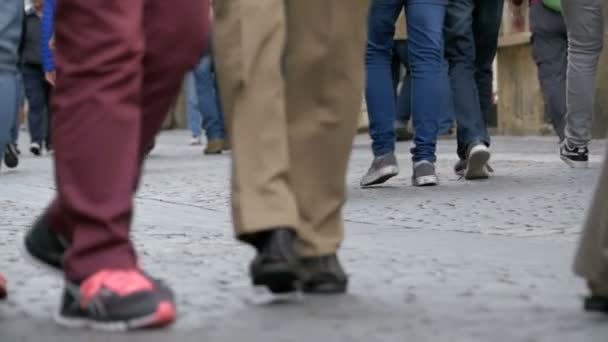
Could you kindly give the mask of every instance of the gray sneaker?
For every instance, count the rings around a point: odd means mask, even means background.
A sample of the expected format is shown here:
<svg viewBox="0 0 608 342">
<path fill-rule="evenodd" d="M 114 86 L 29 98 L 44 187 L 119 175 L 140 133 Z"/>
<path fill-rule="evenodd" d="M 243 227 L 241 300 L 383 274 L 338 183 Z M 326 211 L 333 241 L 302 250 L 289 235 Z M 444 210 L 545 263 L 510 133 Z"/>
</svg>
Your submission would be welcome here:
<svg viewBox="0 0 608 342">
<path fill-rule="evenodd" d="M 381 184 L 385 182 L 389 179 L 399 174 L 399 169 L 397 163 L 394 153 L 391 152 L 381 156 L 375 158 L 367 173 L 362 177 L 360 184 L 362 187 L 366 187 Z"/>
<path fill-rule="evenodd" d="M 467 159 L 465 168 L 461 174 L 464 178 L 468 180 L 481 179 L 487 179 L 490 175 L 491 169 L 488 165 L 488 162 L 491 156 L 489 149 L 485 144 L 476 144 L 470 146 L 467 155 Z"/>
<path fill-rule="evenodd" d="M 435 167 L 432 162 L 423 160 L 418 162 L 414 163 L 413 169 L 412 184 L 415 186 L 431 186 L 438 185 L 439 181 L 435 171 Z"/>
</svg>

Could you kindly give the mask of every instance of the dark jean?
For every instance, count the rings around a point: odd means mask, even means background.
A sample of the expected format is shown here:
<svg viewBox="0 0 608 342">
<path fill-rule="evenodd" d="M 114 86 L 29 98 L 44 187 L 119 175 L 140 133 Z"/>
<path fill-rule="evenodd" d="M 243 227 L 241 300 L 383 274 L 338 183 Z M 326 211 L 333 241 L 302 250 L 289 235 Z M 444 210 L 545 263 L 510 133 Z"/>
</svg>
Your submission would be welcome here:
<svg viewBox="0 0 608 342">
<path fill-rule="evenodd" d="M 212 55 L 208 54 L 203 57 L 194 72 L 195 82 L 198 101 L 199 109 L 202 114 L 202 124 L 206 134 L 207 140 L 225 139 L 226 137 L 224 118 L 224 114 L 221 105 Z"/>
<path fill-rule="evenodd" d="M 369 21 L 369 34 L 366 55 L 367 84 L 366 89 L 366 98 L 370 122 L 370 134 L 373 140 L 372 149 L 375 156 L 380 156 L 394 151 L 395 145 L 394 123 L 397 111 L 391 69 L 392 54 L 394 42 L 395 22 L 405 5 L 408 16 L 409 49 L 408 53 L 411 66 L 411 87 L 410 94 L 415 134 L 414 142 L 415 146 L 412 150 L 414 162 L 425 160 L 434 162 L 436 158 L 435 153 L 441 113 L 445 113 L 448 99 L 448 85 L 447 72 L 444 61 L 443 25 L 447 1 L 375 0 L 372 5 Z"/>
<path fill-rule="evenodd" d="M 458 154 L 461 159 L 465 159 L 468 146 L 477 143 L 483 143 L 490 146 L 490 138 L 487 127 L 487 117 L 492 104 L 493 84 L 493 73 L 492 66 L 497 52 L 498 36 L 501 23 L 504 0 L 449 0 L 445 22 L 446 56 L 449 64 L 452 95 L 454 111 L 458 127 Z"/>
<path fill-rule="evenodd" d="M 51 86 L 46 80 L 42 66 L 34 66 L 26 65 L 22 67 L 22 71 L 25 93 L 29 106 L 28 122 L 31 142 L 45 143 L 47 147 L 51 145 L 50 125 L 52 116 L 49 103 L 50 97 Z"/>
</svg>

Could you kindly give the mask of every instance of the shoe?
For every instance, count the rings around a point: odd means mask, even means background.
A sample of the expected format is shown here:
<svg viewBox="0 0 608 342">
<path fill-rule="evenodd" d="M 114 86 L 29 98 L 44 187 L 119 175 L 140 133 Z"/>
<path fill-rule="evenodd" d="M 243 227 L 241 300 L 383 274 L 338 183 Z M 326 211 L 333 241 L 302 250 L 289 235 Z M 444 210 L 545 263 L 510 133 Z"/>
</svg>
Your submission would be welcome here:
<svg viewBox="0 0 608 342">
<path fill-rule="evenodd" d="M 489 149 L 485 144 L 475 144 L 470 146 L 467 155 L 467 159 L 461 159 L 456 165 L 454 169 L 456 174 L 468 180 L 483 179 L 488 179 L 492 170 L 488 163 L 491 157 Z"/>
<path fill-rule="evenodd" d="M 375 157 L 368 171 L 363 177 L 360 182 L 361 187 L 366 187 L 381 184 L 385 182 L 389 179 L 399 174 L 399 169 L 397 163 L 394 153 L 391 152 L 381 156 Z"/>
<path fill-rule="evenodd" d="M 48 155 L 52 155 L 54 154 L 54 150 L 52 145 L 48 143 L 46 143 L 45 146 L 46 151 Z"/>
<path fill-rule="evenodd" d="M 300 261 L 303 275 L 302 288 L 303 293 L 316 294 L 341 294 L 347 292 L 348 278 L 342 267 L 336 254 L 332 254 L 327 256 L 305 258 L 301 258 Z"/>
<path fill-rule="evenodd" d="M 435 171 L 435 167 L 433 163 L 429 161 L 424 160 L 414 163 L 413 169 L 412 184 L 415 186 L 433 186 L 438 184 L 439 180 L 437 176 Z"/>
<path fill-rule="evenodd" d="M 59 325 L 71 328 L 87 328 L 104 331 L 123 331 L 166 326 L 174 322 L 176 318 L 176 310 L 172 291 L 161 282 L 154 280 L 138 270 L 117 270 L 106 269 L 97 272 L 79 284 L 66 281 L 60 312 L 56 317 L 56 321 Z"/>
<path fill-rule="evenodd" d="M 224 139 L 223 151 L 230 151 L 231 149 L 231 144 L 229 139 Z"/>
<path fill-rule="evenodd" d="M 7 285 L 6 280 L 0 272 L 0 300 L 5 299 L 7 296 Z"/>
<path fill-rule="evenodd" d="M 14 168 L 18 166 L 19 162 L 19 154 L 17 150 L 15 145 L 9 143 L 6 147 L 4 157 L 4 161 L 5 165 L 9 168 Z"/>
<path fill-rule="evenodd" d="M 603 292 L 600 294 L 599 287 L 595 284 L 589 281 L 588 286 L 591 292 L 591 296 L 584 298 L 584 310 L 590 312 L 600 312 L 608 314 L 608 295 Z"/>
<path fill-rule="evenodd" d="M 153 141 L 148 145 L 146 146 L 144 152 L 144 156 L 149 156 L 154 149 L 155 147 L 155 141 Z"/>
<path fill-rule="evenodd" d="M 399 127 L 395 129 L 396 141 L 398 142 L 409 141 L 413 140 L 414 136 L 414 134 L 405 127 Z"/>
<path fill-rule="evenodd" d="M 52 231 L 47 215 L 43 213 L 35 222 L 26 234 L 24 241 L 25 250 L 33 260 L 54 271 L 59 272 L 63 271 L 63 257 L 68 246 L 68 242 L 60 236 Z"/>
<path fill-rule="evenodd" d="M 567 140 L 564 140 L 560 146 L 560 158 L 568 165 L 573 168 L 588 168 L 588 157 L 589 151 L 587 146 L 583 146 L 575 147 L 570 146 Z"/>
<path fill-rule="evenodd" d="M 190 141 L 190 145 L 192 146 L 196 146 L 201 145 L 201 138 L 199 137 L 193 137 Z"/>
<path fill-rule="evenodd" d="M 222 139 L 216 139 L 212 140 L 209 140 L 206 147 L 204 151 L 204 154 L 208 155 L 213 154 L 221 154 L 224 148 L 225 144 L 224 140 Z"/>
<path fill-rule="evenodd" d="M 36 156 L 40 156 L 41 154 L 41 150 L 42 148 L 40 143 L 36 142 L 32 142 L 30 146 L 30 152 Z"/>
<path fill-rule="evenodd" d="M 250 275 L 254 286 L 266 286 L 272 293 L 283 293 L 292 292 L 297 289 L 300 276 L 299 258 L 296 253 L 294 246 L 296 238 L 296 233 L 290 229 L 281 228 L 266 232 L 258 233 L 252 238 L 243 238 L 250 241 L 257 249 L 257 254 L 250 266 Z"/>
</svg>

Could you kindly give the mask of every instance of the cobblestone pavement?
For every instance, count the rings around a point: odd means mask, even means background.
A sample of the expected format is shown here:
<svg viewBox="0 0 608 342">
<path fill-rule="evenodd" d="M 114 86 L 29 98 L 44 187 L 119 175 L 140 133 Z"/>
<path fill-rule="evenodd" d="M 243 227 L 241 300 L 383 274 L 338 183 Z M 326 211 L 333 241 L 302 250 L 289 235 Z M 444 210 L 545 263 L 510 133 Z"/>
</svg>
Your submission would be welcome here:
<svg viewBox="0 0 608 342">
<path fill-rule="evenodd" d="M 348 180 L 350 199 L 345 209 L 347 237 L 341 256 L 351 276 L 350 294 L 340 297 L 294 297 L 281 303 L 251 289 L 245 272 L 253 251 L 233 241 L 230 222 L 228 178 L 229 155 L 203 157 L 201 148 L 187 146 L 188 133 L 182 131 L 165 133 L 149 160 L 138 197 L 134 235 L 144 266 L 153 274 L 166 278 L 178 294 L 180 320 L 173 329 L 125 335 L 111 335 L 65 330 L 55 326 L 50 318 L 57 307 L 61 281 L 24 261 L 20 249 L 23 232 L 54 194 L 50 158 L 32 158 L 25 150 L 21 167 L 15 171 L 3 170 L 0 176 L 0 269 L 10 279 L 10 300 L 0 305 L 0 342 L 58 341 L 296 341 L 463 341 L 523 341 L 607 341 L 608 319 L 580 312 L 580 298 L 586 291 L 581 281 L 572 276 L 571 263 L 579 230 L 598 172 L 604 142 L 594 143 L 591 170 L 567 169 L 557 157 L 557 145 L 552 138 L 495 138 L 492 165 L 496 171 L 491 180 L 473 183 L 460 180 L 451 171 L 456 160 L 453 140 L 440 141 L 438 169 L 443 184 L 434 188 L 414 188 L 410 185 L 411 167 L 407 143 L 398 145 L 402 174 L 382 187 L 363 190 L 357 186 L 371 159 L 368 139 L 361 135 L 356 140 Z"/>
</svg>

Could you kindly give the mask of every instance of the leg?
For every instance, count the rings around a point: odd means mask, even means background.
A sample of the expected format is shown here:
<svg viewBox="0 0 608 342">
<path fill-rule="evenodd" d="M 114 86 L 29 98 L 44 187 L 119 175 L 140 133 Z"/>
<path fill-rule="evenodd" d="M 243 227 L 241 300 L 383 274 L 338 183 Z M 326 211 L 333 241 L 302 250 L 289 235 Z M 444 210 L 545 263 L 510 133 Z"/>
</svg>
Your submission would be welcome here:
<svg viewBox="0 0 608 342">
<path fill-rule="evenodd" d="M 187 114 L 189 122 L 189 126 L 192 133 L 192 138 L 200 138 L 202 134 L 202 118 L 200 110 L 199 112 L 199 107 L 195 81 L 194 72 L 191 72 L 186 75 L 185 90 L 186 90 L 187 104 Z"/>
<path fill-rule="evenodd" d="M 213 69 L 213 60 L 211 55 L 207 55 L 200 63 L 195 72 L 196 84 L 196 88 L 200 105 L 200 112 L 203 113 L 203 125 L 208 141 L 225 139 L 223 116 L 217 98 L 215 77 Z"/>
<path fill-rule="evenodd" d="M 502 20 L 504 0 L 476 0 L 473 16 L 473 28 L 475 43 L 476 56 L 475 63 L 476 69 L 475 78 L 479 95 L 480 107 L 483 123 L 478 133 L 481 138 L 480 140 L 487 145 L 491 144 L 487 126 L 487 117 L 493 102 L 493 63 L 495 59 L 497 51 L 499 31 Z"/>
<path fill-rule="evenodd" d="M 25 66 L 23 68 L 23 72 L 25 91 L 29 106 L 28 119 L 29 131 L 32 143 L 42 144 L 44 140 L 45 132 L 44 124 L 46 112 L 44 79 L 41 79 L 41 72 L 31 67 Z"/>
<path fill-rule="evenodd" d="M 475 63 L 476 57 L 475 39 L 473 33 L 473 20 L 474 0 L 450 0 L 448 6 L 445 24 L 446 56 L 449 63 L 449 71 L 452 93 L 454 112 L 458 127 L 458 154 L 461 159 L 465 160 L 468 145 L 484 139 L 485 123 L 480 106 L 479 93 L 475 79 L 476 67 Z M 480 141 L 488 144 L 490 141 Z"/>
<path fill-rule="evenodd" d="M 10 132 L 14 118 L 14 113 L 17 112 L 17 76 L 15 71 L 10 71 L 0 70 L 0 163 L 4 156 L 6 146 L 11 143 Z"/>
<path fill-rule="evenodd" d="M 394 123 L 396 115 L 396 109 L 395 98 L 391 76 L 391 67 L 393 43 L 395 31 L 395 23 L 403 8 L 403 1 L 399 0 L 390 1 L 373 1 L 369 18 L 369 34 L 366 52 L 366 60 L 367 84 L 365 92 L 370 126 L 369 131 L 373 142 L 372 149 L 375 157 L 380 157 L 393 152 L 395 147 L 395 140 Z"/>
<path fill-rule="evenodd" d="M 286 33 L 286 23 L 283 0 L 224 0 L 214 2 L 215 27 L 213 48 L 223 106 L 226 114 L 233 151 L 232 192 L 233 220 L 237 236 L 243 240 L 251 242 L 260 233 L 283 227 L 299 230 L 300 225 L 296 199 L 291 189 L 288 174 L 290 168 L 285 97 L 285 84 L 281 70 Z"/>
<path fill-rule="evenodd" d="M 363 57 L 366 35 L 364 22 L 369 8 L 369 0 L 349 0 L 349 11 L 344 11 L 344 1 L 334 0 L 287 0 L 288 36 L 286 78 L 287 82 L 288 142 L 290 148 L 289 177 L 297 200 L 300 226 L 298 250 L 301 256 L 316 257 L 335 253 L 343 238 L 343 222 L 341 210 L 346 198 L 345 180 L 348 162 L 357 123 L 357 113 L 360 109 L 360 99 L 364 86 L 364 70 Z M 389 98 L 393 99 L 389 69 L 387 69 L 386 82 Z M 391 130 L 394 118 L 389 121 Z M 399 15 L 397 9 L 394 19 Z"/>
<path fill-rule="evenodd" d="M 397 97 L 397 121 L 405 125 L 408 123 L 411 118 L 411 66 L 409 62 L 409 57 L 408 40 L 402 40 L 400 41 L 395 41 L 395 50 L 401 65 L 405 68 L 406 72 L 405 76 L 403 78 L 401 88 Z"/>
<path fill-rule="evenodd" d="M 592 118 L 595 101 L 596 82 L 598 61 L 602 50 L 604 26 L 601 6 L 602 0 L 572 0 L 563 2 L 562 7 L 564 17 L 568 31 L 569 45 L 569 59 L 567 77 L 567 112 L 565 134 L 568 143 L 573 146 L 586 146 L 591 139 L 591 132 Z"/>
<path fill-rule="evenodd" d="M 542 90 L 545 108 L 548 117 L 551 121 L 555 131 L 559 138 L 560 142 L 565 138 L 564 131 L 566 108 L 566 81 L 567 59 L 567 36 L 565 24 L 561 15 L 553 11 L 548 9 L 544 5 L 540 4 L 533 4 L 530 10 L 530 17 L 531 27 L 533 34 L 532 44 L 533 56 L 538 69 L 538 75 Z"/>
<path fill-rule="evenodd" d="M 444 60 L 444 49 L 443 24 L 445 19 L 447 0 L 444 5 L 432 4 L 410 4 L 407 8 L 408 17 L 409 53 L 412 72 L 412 109 L 415 134 L 414 140 L 415 146 L 412 150 L 413 162 L 426 161 L 433 163 L 436 161 L 435 153 L 441 115 L 447 112 L 448 90 L 448 80 Z"/>
</svg>

